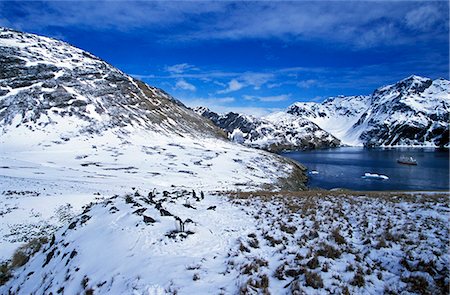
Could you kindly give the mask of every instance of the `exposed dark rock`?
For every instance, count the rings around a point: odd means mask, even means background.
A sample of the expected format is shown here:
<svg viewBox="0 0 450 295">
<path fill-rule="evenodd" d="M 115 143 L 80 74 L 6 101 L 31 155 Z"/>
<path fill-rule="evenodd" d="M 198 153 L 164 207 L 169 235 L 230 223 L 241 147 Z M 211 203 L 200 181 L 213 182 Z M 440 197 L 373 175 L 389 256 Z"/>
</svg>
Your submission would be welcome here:
<svg viewBox="0 0 450 295">
<path fill-rule="evenodd" d="M 265 118 L 257 118 L 232 112 L 221 115 L 215 113 L 203 107 L 193 109 L 199 114 L 211 120 L 217 126 L 227 132 L 229 137 L 233 140 L 255 148 L 258 148 L 273 152 L 280 152 L 288 150 L 299 150 L 320 148 L 335 147 L 340 146 L 340 141 L 336 138 L 320 128 L 315 124 L 310 121 L 293 117 L 289 119 L 273 120 Z M 235 137 L 237 136 L 233 133 L 237 129 L 242 135 L 242 139 Z"/>
</svg>

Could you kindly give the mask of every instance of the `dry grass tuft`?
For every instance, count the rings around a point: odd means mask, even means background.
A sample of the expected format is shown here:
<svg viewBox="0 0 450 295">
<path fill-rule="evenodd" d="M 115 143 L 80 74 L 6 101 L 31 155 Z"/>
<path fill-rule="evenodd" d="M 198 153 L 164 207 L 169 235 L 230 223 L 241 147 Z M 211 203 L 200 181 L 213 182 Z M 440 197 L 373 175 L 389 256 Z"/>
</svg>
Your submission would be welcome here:
<svg viewBox="0 0 450 295">
<path fill-rule="evenodd" d="M 41 238 L 36 238 L 31 240 L 26 244 L 18 248 L 13 255 L 11 262 L 11 267 L 13 268 L 17 268 L 22 266 L 26 264 L 32 256 L 40 250 L 43 244 L 48 242 L 48 239 L 44 237 L 39 237 Z"/>
<path fill-rule="evenodd" d="M 336 259 L 340 257 L 342 253 L 341 252 L 339 249 L 337 249 L 330 245 L 322 242 L 320 248 L 316 251 L 317 255 L 333 259 Z"/>
<path fill-rule="evenodd" d="M 332 235 L 335 241 L 338 245 L 342 245 L 346 244 L 346 240 L 345 239 L 340 233 L 339 229 L 337 228 L 336 228 L 332 231 Z"/>
<path fill-rule="evenodd" d="M 323 288 L 323 281 L 321 277 L 318 273 L 307 271 L 305 271 L 305 275 L 306 285 L 309 286 L 310 286 L 316 289 Z"/>
</svg>

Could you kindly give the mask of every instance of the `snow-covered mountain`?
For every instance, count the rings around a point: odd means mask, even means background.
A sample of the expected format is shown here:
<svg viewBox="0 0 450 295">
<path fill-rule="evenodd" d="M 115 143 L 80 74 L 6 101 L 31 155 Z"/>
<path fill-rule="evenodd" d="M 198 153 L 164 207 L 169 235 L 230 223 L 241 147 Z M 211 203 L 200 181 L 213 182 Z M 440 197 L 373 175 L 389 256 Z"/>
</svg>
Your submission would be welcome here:
<svg viewBox="0 0 450 295">
<path fill-rule="evenodd" d="M 59 135 L 70 139 L 73 135 L 97 133 L 114 128 L 134 127 L 171 135 L 176 134 L 180 135 L 187 134 L 214 137 L 220 136 L 220 131 L 185 107 L 162 90 L 150 86 L 127 75 L 91 54 L 63 42 L 44 37 L 1 29 L 0 34 L 0 44 L 2 48 L 0 58 L 0 125 L 3 134 L 18 127 L 24 127 L 35 131 L 54 132 L 54 127 L 63 131 Z M 71 121 L 71 125 L 65 133 L 62 129 L 62 123 Z"/>
<path fill-rule="evenodd" d="M 72 151 L 72 155 L 64 155 L 64 161 L 78 167 L 103 171 L 121 170 L 122 166 L 135 168 L 155 154 L 164 155 L 168 160 L 175 159 L 182 154 L 189 158 L 182 160 L 162 161 L 156 165 L 178 167 L 170 170 L 187 170 L 181 161 L 194 162 L 208 161 L 207 153 L 218 153 L 211 159 L 220 158 L 222 148 L 232 151 L 226 158 L 233 163 L 238 163 L 231 158 L 239 158 L 238 153 L 248 151 L 228 142 L 223 131 L 176 100 L 162 90 L 152 87 L 127 75 L 96 57 L 80 49 L 75 48 L 66 43 L 49 38 L 14 31 L 6 29 L 0 29 L 0 142 L 3 153 L 23 151 L 37 153 L 48 161 L 55 162 L 54 152 L 58 150 L 58 155 Z M 286 161 L 275 156 L 262 152 L 254 153 L 269 163 L 277 162 L 284 166 Z M 181 152 L 173 151 L 175 145 L 199 146 L 198 151 L 202 150 L 205 154 L 185 152 L 184 148 L 178 147 Z M 20 160 L 33 160 L 37 158 L 21 155 Z M 129 161 L 127 153 L 131 148 L 134 160 Z M 160 143 L 164 145 L 173 144 L 161 149 L 156 147 Z M 210 143 L 218 148 L 205 147 Z M 201 167 L 207 164 L 202 163 L 193 167 Z M 195 155 L 197 159 L 189 159 L 190 155 Z M 188 171 L 191 176 L 196 171 Z M 239 182 L 246 177 L 241 176 Z M 288 170 L 293 167 L 287 165 Z M 272 175 L 272 179 L 279 178 Z"/>
<path fill-rule="evenodd" d="M 262 188 L 305 188 L 306 178 L 303 167 L 289 160 L 267 152 L 249 148 L 230 142 L 224 132 L 161 90 L 150 86 L 129 76 L 89 53 L 57 40 L 2 28 L 0 34 L 0 231 L 0 261 L 9 258 L 16 247 L 37 235 L 49 232 L 60 225 L 56 212 L 60 207 L 69 204 L 76 213 L 87 203 L 97 198 L 99 194 L 111 196 L 128 191 L 132 188 L 142 189 L 150 187 L 162 190 L 173 187 L 208 190 L 225 190 Z"/>
<path fill-rule="evenodd" d="M 433 80 L 417 76 L 411 76 L 392 85 L 385 86 L 377 89 L 370 96 L 341 96 L 327 99 L 322 103 L 296 103 L 289 107 L 287 113 L 310 120 L 339 139 L 345 144 L 354 145 L 377 146 L 448 146 L 449 139 L 450 81 L 443 79 Z"/>
<path fill-rule="evenodd" d="M 279 192 L 280 188 L 303 188 L 306 179 L 301 166 L 279 156 L 226 141 L 222 131 L 163 92 L 134 79 L 87 53 L 52 39 L 0 29 L 0 294 L 320 294 L 325 293 L 342 294 L 424 293 L 437 294 L 448 291 L 448 194 L 386 193 L 354 196 L 342 191 L 313 191 Z M 271 122 L 301 120 L 291 115 L 271 115 Z"/>
<path fill-rule="evenodd" d="M 214 124 L 227 132 L 229 136 L 242 142 L 246 145 L 271 151 L 292 150 L 310 148 L 335 147 L 342 143 L 348 145 L 381 146 L 448 146 L 449 142 L 450 82 L 444 79 L 433 80 L 416 76 L 411 76 L 397 83 L 379 88 L 372 95 L 344 96 L 331 97 L 321 103 L 307 102 L 299 102 L 292 105 L 284 112 L 278 112 L 262 118 L 258 118 L 232 112 L 225 114 L 218 114 L 204 107 L 198 107 L 193 109 L 199 114 L 211 120 Z"/>
<path fill-rule="evenodd" d="M 336 138 L 320 128 L 315 124 L 310 121 L 297 116 L 281 112 L 273 114 L 263 118 L 256 118 L 252 116 L 231 112 L 220 115 L 204 107 L 198 107 L 193 109 L 199 114 L 211 120 L 214 124 L 227 132 L 232 140 L 243 143 L 248 146 L 263 149 L 274 152 L 286 150 L 294 150 L 329 147 L 335 147 L 340 145 L 340 141 Z"/>
</svg>

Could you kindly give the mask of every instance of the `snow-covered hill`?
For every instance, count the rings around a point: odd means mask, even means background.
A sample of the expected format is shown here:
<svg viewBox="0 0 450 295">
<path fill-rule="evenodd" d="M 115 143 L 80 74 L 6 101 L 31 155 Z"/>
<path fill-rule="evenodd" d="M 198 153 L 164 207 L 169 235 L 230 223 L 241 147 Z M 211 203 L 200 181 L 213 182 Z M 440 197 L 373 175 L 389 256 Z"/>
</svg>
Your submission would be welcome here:
<svg viewBox="0 0 450 295">
<path fill-rule="evenodd" d="M 185 107 L 162 90 L 149 86 L 127 75 L 91 54 L 60 41 L 35 35 L 17 32 L 6 29 L 0 29 L 0 125 L 2 137 L 10 131 L 20 127 L 35 131 L 42 131 L 48 134 L 59 130 L 58 135 L 69 139 L 74 136 L 97 133 L 114 128 L 139 128 L 167 135 L 183 135 L 188 134 L 206 137 L 219 137 L 220 131 Z"/>
<path fill-rule="evenodd" d="M 12 279 L 0 288 L 1 294 L 255 294 L 445 294 L 448 290 L 449 259 L 448 248 L 448 194 L 403 194 L 386 192 L 352 195 L 344 192 L 254 193 L 231 194 L 233 201 L 195 191 L 172 190 L 168 191 L 142 191 L 100 200 L 86 207 L 38 248 L 39 242 L 29 244 L 17 253 L 16 266 Z"/>
<path fill-rule="evenodd" d="M 354 145 L 377 146 L 448 146 L 449 139 L 450 81 L 443 79 L 433 80 L 417 76 L 411 76 L 392 85 L 385 86 L 375 90 L 373 94 L 368 96 L 351 96 L 345 97 L 341 96 L 328 99 L 322 103 L 296 103 L 288 108 L 288 113 L 311 121 L 338 138 L 345 144 Z"/>
<path fill-rule="evenodd" d="M 306 180 L 302 167 L 291 161 L 264 151 L 254 150 L 228 141 L 223 131 L 179 102 L 163 91 L 136 80 L 89 53 L 73 47 L 66 43 L 45 37 L 18 32 L 2 28 L 0 32 L 0 232 L 0 261 L 9 258 L 16 247 L 39 233 L 45 233 L 59 226 L 58 209 L 69 204 L 76 214 L 83 205 L 99 196 L 119 194 L 131 189 L 183 187 L 207 190 L 227 190 L 261 188 L 304 188 Z"/>
<path fill-rule="evenodd" d="M 256 118 L 252 116 L 231 112 L 220 115 L 204 107 L 198 107 L 193 109 L 199 114 L 211 120 L 217 126 L 225 130 L 234 141 L 240 142 L 248 146 L 263 149 L 274 152 L 286 150 L 296 150 L 329 147 L 335 147 L 340 145 L 340 141 L 336 138 L 320 128 L 315 124 L 308 120 L 282 112 L 276 113 L 263 118 Z"/>
<path fill-rule="evenodd" d="M 116 178 L 123 174 L 128 177 L 147 179 L 150 174 L 157 178 L 161 171 L 177 173 L 185 170 L 183 179 L 189 178 L 204 179 L 201 174 L 210 175 L 215 173 L 212 167 L 218 161 L 231 172 L 229 176 L 226 171 L 217 171 L 216 183 L 211 186 L 225 187 L 236 182 L 246 183 L 250 174 L 260 178 L 261 182 L 278 179 L 278 175 L 266 175 L 265 163 L 269 165 L 281 165 L 289 171 L 295 168 L 279 157 L 263 152 L 256 152 L 228 142 L 223 131 L 176 100 L 163 91 L 136 80 L 89 53 L 53 39 L 6 29 L 0 29 L 0 132 L 1 156 L 39 165 L 70 169 L 71 172 L 82 170 L 93 175 L 100 174 L 101 178 Z M 245 153 L 255 155 L 245 163 Z M 252 172 L 247 175 L 245 171 L 260 171 L 258 177 Z M 245 168 L 262 163 L 261 167 Z M 159 179 L 154 185 L 161 185 Z"/>
</svg>

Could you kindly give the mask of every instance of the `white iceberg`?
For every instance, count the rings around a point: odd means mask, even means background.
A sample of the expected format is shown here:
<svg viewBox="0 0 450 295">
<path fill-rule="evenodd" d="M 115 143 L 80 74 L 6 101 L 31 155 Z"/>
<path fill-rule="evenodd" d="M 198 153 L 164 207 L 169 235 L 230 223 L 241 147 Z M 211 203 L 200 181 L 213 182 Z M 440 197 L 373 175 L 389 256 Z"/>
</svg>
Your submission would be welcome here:
<svg viewBox="0 0 450 295">
<path fill-rule="evenodd" d="M 370 173 L 366 172 L 362 178 L 367 179 L 376 179 L 385 180 L 389 179 L 389 177 L 385 175 L 373 173 Z"/>
</svg>

